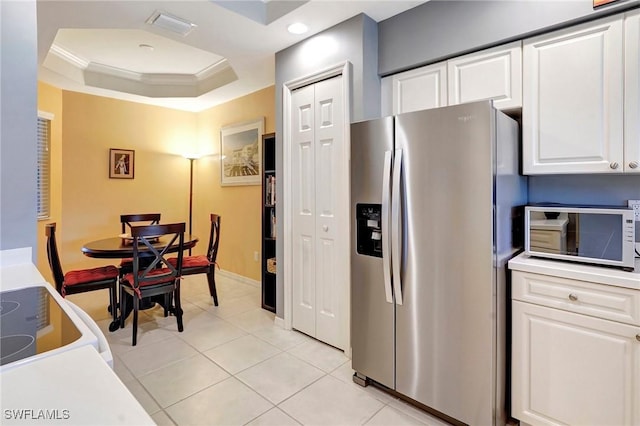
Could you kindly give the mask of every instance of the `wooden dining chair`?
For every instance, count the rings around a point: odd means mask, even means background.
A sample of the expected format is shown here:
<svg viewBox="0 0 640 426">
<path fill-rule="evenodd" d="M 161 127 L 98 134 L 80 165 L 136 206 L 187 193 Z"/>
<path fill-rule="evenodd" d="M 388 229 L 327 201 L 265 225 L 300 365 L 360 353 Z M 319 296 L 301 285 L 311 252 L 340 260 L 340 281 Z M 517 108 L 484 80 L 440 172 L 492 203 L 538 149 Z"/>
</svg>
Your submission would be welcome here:
<svg viewBox="0 0 640 426">
<path fill-rule="evenodd" d="M 133 301 L 133 328 L 132 345 L 135 346 L 137 342 L 137 333 L 138 313 L 142 299 L 151 297 L 164 296 L 159 302 L 165 307 L 165 317 L 170 310 L 177 318 L 178 331 L 183 332 L 182 312 L 180 298 L 180 282 L 183 257 L 185 222 L 169 224 L 140 226 L 132 226 L 130 230 L 133 241 L 133 267 L 132 272 L 125 274 L 120 281 L 120 327 L 124 329 L 127 312 L 128 298 Z M 173 264 L 169 263 L 165 256 L 177 240 L 178 260 Z M 161 247 L 157 247 L 158 240 L 164 241 Z"/>
<path fill-rule="evenodd" d="M 104 266 L 86 269 L 74 270 L 64 273 L 62 268 L 56 240 L 56 223 L 50 223 L 45 225 L 45 231 L 47 239 L 47 252 L 48 260 L 53 276 L 57 292 L 64 297 L 68 295 L 103 289 L 109 289 L 110 301 L 109 309 L 114 321 L 117 319 L 117 286 L 119 273 L 118 269 L 113 265 Z"/>
<path fill-rule="evenodd" d="M 215 273 L 216 261 L 220 237 L 220 232 L 221 216 L 211 213 L 210 218 L 211 223 L 208 246 L 206 255 L 186 256 L 183 258 L 182 271 L 182 275 L 206 274 L 209 288 L 215 306 L 218 306 L 218 299 L 215 278 Z M 175 265 L 179 259 L 175 258 L 168 258 L 169 262 Z"/>
<path fill-rule="evenodd" d="M 146 213 L 144 214 L 124 214 L 120 216 L 121 228 L 122 234 L 130 234 L 131 227 L 134 225 L 155 225 L 160 223 L 161 213 Z M 132 258 L 123 258 L 119 264 L 120 271 L 121 278 L 123 275 L 132 271 Z"/>
</svg>

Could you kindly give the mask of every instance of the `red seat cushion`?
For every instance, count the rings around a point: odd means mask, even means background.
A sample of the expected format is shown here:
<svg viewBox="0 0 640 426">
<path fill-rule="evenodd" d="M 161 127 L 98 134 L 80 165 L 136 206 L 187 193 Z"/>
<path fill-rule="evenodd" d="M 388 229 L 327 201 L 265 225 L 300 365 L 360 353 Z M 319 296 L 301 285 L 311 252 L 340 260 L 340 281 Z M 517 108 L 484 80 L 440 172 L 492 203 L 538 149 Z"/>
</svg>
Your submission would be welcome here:
<svg viewBox="0 0 640 426">
<path fill-rule="evenodd" d="M 198 267 L 209 267 L 210 263 L 207 257 L 203 255 L 197 256 L 191 256 L 183 257 L 183 266 L 182 264 L 183 269 L 193 268 Z M 177 263 L 177 258 L 171 258 L 167 260 L 175 267 Z"/>
<path fill-rule="evenodd" d="M 121 260 L 120 264 L 121 268 L 123 266 L 132 266 L 133 262 L 133 258 L 125 258 Z"/>
<path fill-rule="evenodd" d="M 153 277 L 151 276 L 162 275 L 154 280 L 144 281 L 140 283 L 140 287 L 153 286 L 153 285 L 173 283 L 176 277 L 168 275 L 162 276 L 166 274 L 170 274 L 171 270 L 168 268 L 162 268 L 158 269 L 151 270 L 147 275 L 147 277 Z M 133 273 L 124 274 L 123 281 L 120 283 L 129 287 L 133 287 L 134 279 Z M 137 291 L 139 297 L 141 292 Z"/>
<path fill-rule="evenodd" d="M 118 269 L 112 265 L 106 266 L 88 269 L 70 271 L 65 274 L 64 279 L 64 286 L 70 286 L 99 281 L 101 281 L 118 278 Z"/>
</svg>

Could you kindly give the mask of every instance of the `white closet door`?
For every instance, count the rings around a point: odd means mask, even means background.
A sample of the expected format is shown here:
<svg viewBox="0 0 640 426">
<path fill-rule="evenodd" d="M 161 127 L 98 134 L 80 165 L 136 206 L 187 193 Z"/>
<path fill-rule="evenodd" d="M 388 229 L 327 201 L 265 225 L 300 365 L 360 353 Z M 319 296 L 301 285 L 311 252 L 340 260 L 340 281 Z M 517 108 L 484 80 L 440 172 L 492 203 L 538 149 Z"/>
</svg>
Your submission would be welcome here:
<svg viewBox="0 0 640 426">
<path fill-rule="evenodd" d="M 316 278 L 315 261 L 315 230 L 316 226 L 315 187 L 315 146 L 316 142 L 314 126 L 314 86 L 308 86 L 292 92 L 291 102 L 291 174 L 293 182 L 292 187 L 292 257 L 293 284 L 292 289 L 292 304 L 293 328 L 315 337 L 316 296 L 315 283 Z"/>
<path fill-rule="evenodd" d="M 292 225 L 292 269 L 293 273 L 292 292 L 292 327 L 329 344 L 342 349 L 347 347 L 347 304 L 349 285 L 349 224 L 348 220 L 349 212 L 349 180 L 348 146 L 345 135 L 344 104 L 341 75 L 292 92 L 291 143 L 292 208 L 293 212 Z"/>
<path fill-rule="evenodd" d="M 316 225 L 316 333 L 315 338 L 340 348 L 345 348 L 342 316 L 344 315 L 344 288 L 349 289 L 348 272 L 349 247 L 348 210 L 348 156 L 344 134 L 344 108 L 342 96 L 342 76 L 329 79 L 315 84 L 315 119 L 316 161 L 315 165 Z"/>
</svg>

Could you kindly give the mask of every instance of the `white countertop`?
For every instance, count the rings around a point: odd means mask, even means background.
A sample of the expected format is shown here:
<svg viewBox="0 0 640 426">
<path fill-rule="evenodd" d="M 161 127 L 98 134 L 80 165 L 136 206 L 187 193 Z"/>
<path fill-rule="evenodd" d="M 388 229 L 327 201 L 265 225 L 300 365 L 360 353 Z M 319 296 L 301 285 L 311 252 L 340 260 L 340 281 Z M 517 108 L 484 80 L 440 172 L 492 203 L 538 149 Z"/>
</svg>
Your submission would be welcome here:
<svg viewBox="0 0 640 426">
<path fill-rule="evenodd" d="M 589 265 L 557 260 L 543 259 L 532 257 L 523 253 L 510 260 L 509 267 L 512 270 L 555 276 L 571 279 L 586 281 L 640 290 L 640 258 L 636 258 L 634 272 L 630 272 L 615 268 Z"/>
<path fill-rule="evenodd" d="M 154 422 L 126 387 L 104 361 L 93 347 L 83 346 L 75 349 L 6 371 L 1 376 L 2 390 L 0 400 L 3 425 L 53 424 L 76 425 L 154 425 Z M 50 420 L 46 420 L 46 415 L 55 416 Z"/>
<path fill-rule="evenodd" d="M 47 352 L 45 356 L 33 360 L 27 359 L 6 365 L 0 371 L 0 424 L 5 425 L 13 424 L 28 425 L 62 424 L 67 425 L 151 425 L 155 423 L 110 367 L 94 345 L 86 344 L 78 347 L 69 346 L 68 351 L 61 348 Z M 30 248 L 0 251 L 0 290 L 6 291 L 36 286 L 49 286 L 58 304 L 67 303 L 44 278 L 32 262 Z M 70 307 L 66 312 L 75 321 L 82 321 Z"/>
<path fill-rule="evenodd" d="M 31 261 L 31 249 L 14 249 L 0 251 L 0 290 L 11 290 L 28 287 L 36 285 L 43 285 L 46 281 L 42 275 Z"/>
</svg>

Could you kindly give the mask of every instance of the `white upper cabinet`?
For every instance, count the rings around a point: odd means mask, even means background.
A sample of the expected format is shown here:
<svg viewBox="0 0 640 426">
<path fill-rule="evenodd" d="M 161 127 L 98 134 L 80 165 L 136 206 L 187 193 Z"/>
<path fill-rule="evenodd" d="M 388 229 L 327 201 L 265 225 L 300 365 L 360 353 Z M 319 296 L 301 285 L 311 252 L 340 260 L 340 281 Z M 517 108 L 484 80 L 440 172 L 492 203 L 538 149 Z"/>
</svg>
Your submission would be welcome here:
<svg viewBox="0 0 640 426">
<path fill-rule="evenodd" d="M 396 74 L 390 77 L 392 89 L 392 113 L 396 114 L 419 110 L 447 106 L 446 63 L 443 62 Z"/>
<path fill-rule="evenodd" d="M 395 114 L 450 105 L 489 99 L 494 99 L 496 108 L 501 109 L 510 109 L 522 107 L 522 56 L 521 41 L 489 49 L 382 78 L 382 107 L 383 115 Z"/>
<path fill-rule="evenodd" d="M 624 171 L 628 173 L 640 173 L 640 46 L 640 9 L 637 9 L 632 12 L 627 13 L 624 24 L 625 32 L 625 72 L 624 95 L 625 120 L 624 129 Z"/>
<path fill-rule="evenodd" d="M 502 110 L 522 107 L 522 57 L 521 40 L 513 43 L 451 59 L 447 62 L 448 78 L 448 103 L 451 105 L 493 98 L 495 107 Z"/>
<path fill-rule="evenodd" d="M 525 174 L 597 173 L 622 173 L 625 168 L 623 153 L 623 95 L 624 73 L 623 48 L 623 16 L 619 15 L 523 40 L 523 169 Z M 637 37 L 632 42 L 637 56 Z M 637 106 L 637 88 L 635 94 Z"/>
</svg>

